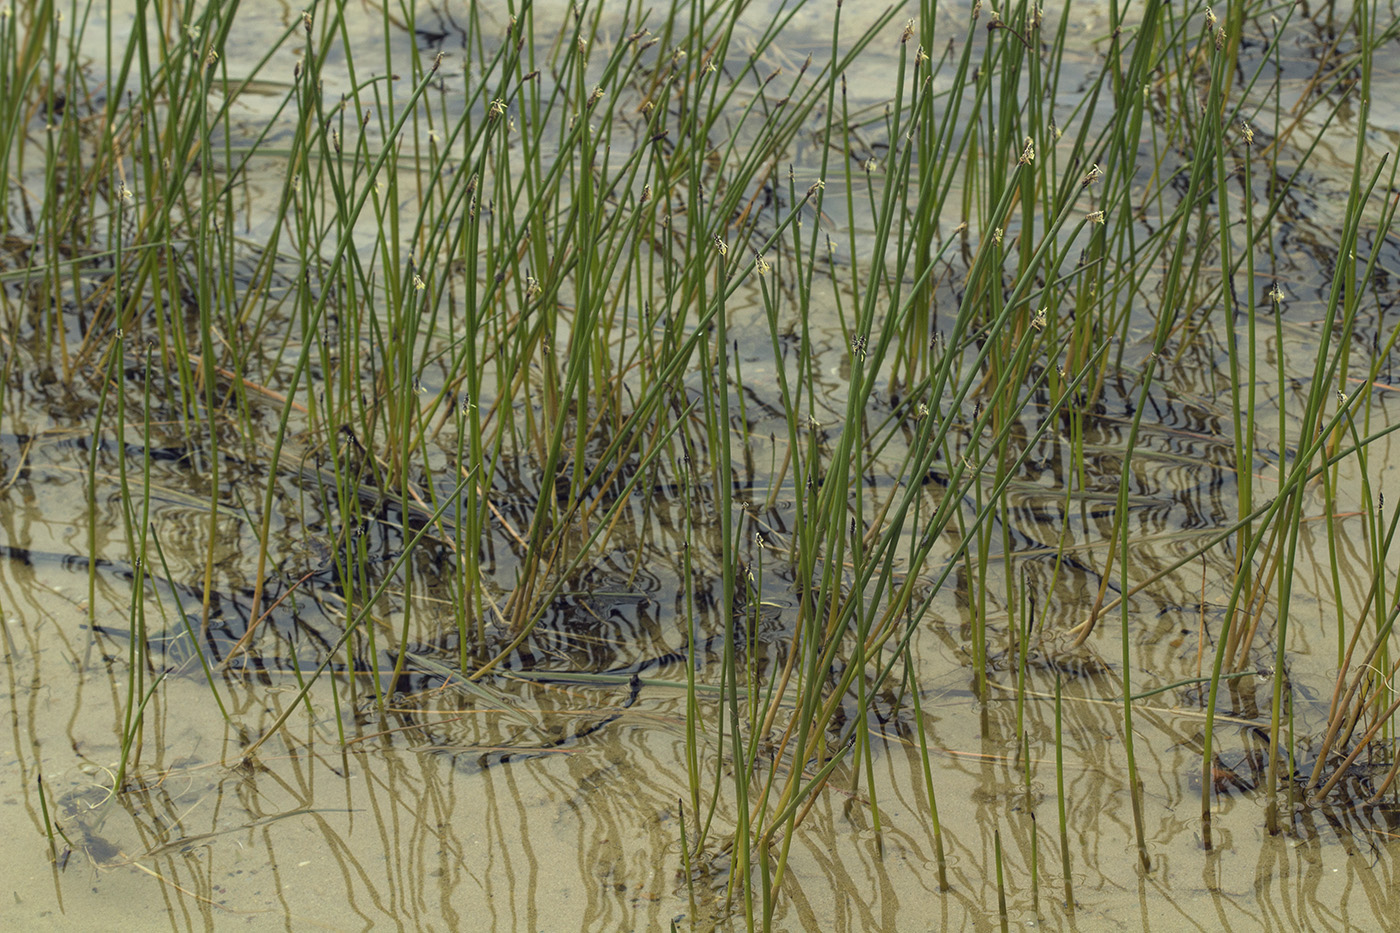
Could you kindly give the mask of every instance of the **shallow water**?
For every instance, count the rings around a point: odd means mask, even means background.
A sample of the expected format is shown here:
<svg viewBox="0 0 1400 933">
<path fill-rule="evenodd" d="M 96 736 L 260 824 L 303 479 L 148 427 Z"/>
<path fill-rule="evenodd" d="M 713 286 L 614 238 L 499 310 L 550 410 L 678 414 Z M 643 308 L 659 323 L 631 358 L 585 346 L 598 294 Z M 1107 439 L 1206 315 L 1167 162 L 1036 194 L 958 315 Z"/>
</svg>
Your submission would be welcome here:
<svg viewBox="0 0 1400 933">
<path fill-rule="evenodd" d="M 455 651 L 442 634 L 441 568 L 430 552 L 416 555 L 409 665 L 381 707 L 361 652 L 247 763 L 243 750 L 297 700 L 298 674 L 327 659 L 345 619 L 328 559 L 335 516 L 322 513 L 296 466 L 288 467 L 270 549 L 277 559 L 265 601 L 286 599 L 260 630 L 260 652 L 214 677 L 227 718 L 212 698 L 199 655 L 220 661 L 249 628 L 258 530 L 232 509 L 209 528 L 206 454 L 175 426 L 152 438 L 152 514 L 164 566 L 143 583 L 152 663 L 139 688 L 152 691 L 140 766 L 115 796 L 136 572 L 121 539 L 120 465 L 139 470 L 145 449 L 136 430 L 92 436 L 92 399 L 21 363 L 5 396 L 0 441 L 0 607 L 6 632 L 3 697 L 10 724 L 0 758 L 0 832 L 12 840 L 10 917 L 29 928 L 329 928 L 599 930 L 738 927 L 726 902 L 727 860 L 684 868 L 680 824 L 687 816 L 685 595 L 712 607 L 722 591 L 701 547 L 687 572 L 680 493 L 658 486 L 625 513 L 615 548 L 594 563 L 580 587 L 561 596 L 511 669 L 471 687 L 451 675 Z M 1199 815 L 1203 693 L 1181 688 L 1138 702 L 1134 722 L 1151 868 L 1139 871 L 1122 748 L 1118 616 L 1110 613 L 1082 652 L 1030 663 L 1023 692 L 1030 765 L 1017 753 L 1018 698 L 1001 561 L 991 561 L 990 699 L 974 696 L 967 579 L 938 593 L 912 644 L 946 847 L 950 890 L 940 892 L 912 708 L 894 695 L 878 698 L 865 728 L 875 748 L 870 776 L 840 769 L 794 838 L 776 926 L 837 931 L 998 928 L 995 849 L 1000 836 L 1010 923 L 1023 929 L 1381 929 L 1400 917 L 1394 797 L 1365 806 L 1367 768 L 1320 806 L 1291 800 L 1283 834 L 1266 833 L 1262 795 L 1273 644 L 1256 649 L 1259 674 L 1236 680 L 1218 703 L 1213 847 L 1204 848 Z M 1213 317 L 1197 342 L 1167 366 L 1136 452 L 1131 504 L 1134 573 L 1144 578 L 1231 521 L 1238 485 L 1223 330 Z M 1086 436 L 1088 483 L 1063 516 L 1068 443 L 1052 431 L 1012 486 L 1009 541 L 1039 598 L 1038 622 L 1049 639 L 1082 619 L 1099 586 L 1133 391 L 1131 375 L 1150 349 L 1139 340 L 1125 345 L 1123 369 Z M 1281 344 L 1270 325 L 1259 341 L 1289 372 L 1310 373 L 1335 254 L 1354 126 L 1344 112 L 1315 160 L 1276 242 L 1288 306 Z M 1340 515 L 1341 590 L 1334 593 L 1319 495 L 1307 517 L 1292 598 L 1289 667 L 1299 759 L 1320 734 L 1337 665 L 1336 606 L 1359 607 L 1367 592 L 1359 515 Z M 1199 674 L 1198 647 L 1224 611 L 1227 558 L 1217 555 L 1178 571 L 1130 601 L 1134 689 L 1146 690 Z M 753 290 L 735 295 L 749 441 L 741 486 L 766 492 L 786 429 L 773 375 L 763 311 Z M 795 583 L 778 569 L 767 574 L 752 625 L 754 665 L 779 667 Z M 814 326 L 817 387 L 838 431 L 850 353 L 831 308 Z M 1056 805 L 1054 692 L 1061 681 L 1071 904 L 1064 898 Z M 491 490 L 506 525 L 518 525 L 545 480 L 523 467 Z M 198 618 L 205 543 L 218 541 L 216 624 L 197 647 L 184 618 Z M 794 61 L 827 46 L 826 8 L 815 4 L 795 21 L 782 46 Z M 744 513 L 772 547 L 790 536 L 796 517 L 790 495 Z M 1284 456 L 1273 399 L 1261 409 L 1259 483 L 1266 488 Z M 876 45 L 851 83 L 862 102 L 883 101 L 891 60 Z M 259 466 L 232 456 L 224 446 L 221 482 L 256 499 L 265 480 Z M 1102 12 L 1089 8 L 1074 31 L 1084 74 L 1092 70 Z M 487 545 L 503 593 L 519 566 L 500 527 Z M 1380 385 L 1372 395 L 1371 430 L 1393 423 L 1396 390 Z M 1371 484 L 1395 488 L 1388 440 L 1372 447 Z M 86 482 L 97 443 L 96 528 L 112 530 L 90 547 Z M 388 642 L 403 624 L 403 593 L 390 593 L 378 618 Z M 240 35 L 254 58 L 283 26 L 270 17 Z M 696 631 L 704 676 L 721 650 L 722 626 Z M 1291 34 L 1289 61 L 1304 76 L 1314 37 L 1300 27 Z M 402 550 L 403 534 L 387 523 L 369 531 L 376 554 Z M 1381 107 L 1366 131 L 1392 145 L 1400 123 Z M 42 775 L 50 817 L 64 830 L 51 863 L 38 782 Z M 1340 474 L 1341 501 L 1358 502 L 1361 478 L 1352 465 Z M 1394 239 L 1381 246 L 1383 268 L 1400 268 Z M 937 293 L 947 315 L 957 298 L 948 284 Z M 731 492 L 698 491 L 708 510 Z M 801 169 L 820 156 L 811 146 L 794 157 Z M 1054 571 L 1062 533 L 1071 559 Z M 717 719 L 718 705 L 702 692 L 702 711 Z M 1393 327 L 1377 313 L 1368 333 Z M 721 799 L 715 821 L 734 821 Z M 603 683 L 569 675 L 605 672 Z"/>
</svg>

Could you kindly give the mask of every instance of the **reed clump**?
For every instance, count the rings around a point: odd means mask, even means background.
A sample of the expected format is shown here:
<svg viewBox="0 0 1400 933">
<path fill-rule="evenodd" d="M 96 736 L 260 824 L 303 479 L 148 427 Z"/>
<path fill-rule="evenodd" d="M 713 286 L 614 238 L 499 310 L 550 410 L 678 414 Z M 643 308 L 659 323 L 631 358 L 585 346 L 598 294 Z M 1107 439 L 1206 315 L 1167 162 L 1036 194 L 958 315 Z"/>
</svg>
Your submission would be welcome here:
<svg viewBox="0 0 1400 933">
<path fill-rule="evenodd" d="M 452 51 L 420 45 L 412 5 L 365 14 L 319 3 L 248 50 L 237 6 L 137 8 L 129 44 L 48 2 L 7 9 L 0 26 L 4 402 L 27 390 L 33 372 L 64 388 L 90 427 L 87 549 L 132 568 L 119 789 L 141 759 L 143 711 L 165 676 L 145 615 L 185 629 L 221 710 L 252 672 L 281 671 L 300 691 L 241 751 L 248 757 L 339 677 L 379 705 L 432 675 L 489 693 L 550 670 L 534 649 L 582 643 L 563 631 L 571 597 L 608 581 L 655 596 L 662 576 L 676 662 L 659 674 L 604 643 L 579 676 L 644 687 L 644 674 L 686 689 L 683 845 L 687 877 L 723 864 L 732 901 L 751 927 L 773 925 L 795 836 L 835 781 L 883 828 L 874 770 L 883 723 L 900 722 L 918 759 L 940 889 L 950 888 L 920 640 L 956 604 L 968 688 L 983 706 L 1012 695 L 1039 905 L 1030 729 L 1053 722 L 1064 900 L 1073 909 L 1060 732 L 1061 677 L 1105 641 L 1114 678 L 1140 866 L 1153 868 L 1132 715 L 1145 696 L 1201 687 L 1201 815 L 1209 845 L 1216 714 L 1230 688 L 1261 668 L 1270 679 L 1264 793 L 1270 830 L 1286 831 L 1280 798 L 1328 799 L 1361 753 L 1383 748 L 1395 720 L 1391 538 L 1371 451 L 1390 432 L 1374 390 L 1398 332 L 1380 324 L 1380 249 L 1394 222 L 1394 164 L 1357 139 L 1330 291 L 1315 306 L 1313 369 L 1286 370 L 1281 216 L 1344 101 L 1365 125 L 1374 55 L 1396 32 L 1368 3 L 1341 26 L 1353 37 L 1284 108 L 1279 38 L 1298 9 L 1113 6 L 1100 36 L 1085 45 L 1072 22 L 1024 1 L 947 13 L 928 2 L 902 29 L 893 9 L 852 27 L 837 3 L 822 47 L 795 58 L 782 42 L 801 6 L 756 22 L 744 4 L 574 5 L 560 23 L 525 3 L 497 22 L 471 4 Z M 1163 452 L 1152 413 L 1206 383 L 1217 398 L 1231 506 L 1149 550 Z M 1292 600 L 1312 520 L 1320 519 L 1336 601 L 1338 679 L 1326 726 L 1301 774 L 1293 727 Z M 1225 605 L 1188 669 L 1142 685 L 1140 599 L 1199 566 Z M 173 570 L 152 505 L 174 493 L 204 510 L 203 552 Z M 1363 514 L 1366 598 L 1351 606 L 1336 542 L 1347 509 Z M 895 60 L 888 102 L 850 88 L 847 73 L 875 48 Z M 339 626 L 311 649 L 288 634 L 308 602 Z M 999 829 L 994 867 L 1003 926 L 1008 885 Z M 1042 521 L 1038 545 L 1025 531 L 1030 500 Z"/>
</svg>

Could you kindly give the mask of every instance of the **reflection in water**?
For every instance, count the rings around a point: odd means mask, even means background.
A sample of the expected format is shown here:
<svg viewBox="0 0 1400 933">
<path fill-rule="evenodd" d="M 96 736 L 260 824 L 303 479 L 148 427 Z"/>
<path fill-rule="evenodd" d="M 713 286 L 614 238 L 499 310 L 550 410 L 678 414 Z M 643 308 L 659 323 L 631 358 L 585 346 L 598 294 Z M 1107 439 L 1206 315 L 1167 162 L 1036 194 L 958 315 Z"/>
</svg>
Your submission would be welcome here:
<svg viewBox="0 0 1400 933">
<path fill-rule="evenodd" d="M 502 678 L 479 694 L 451 686 L 429 669 L 415 672 L 414 688 L 378 713 L 364 682 L 342 680 L 335 705 L 322 693 L 306 722 L 273 739 L 250 767 L 229 767 L 250 739 L 222 720 L 192 659 L 185 659 L 152 705 L 148 756 L 130 794 L 106 796 L 112 759 L 110 645 L 93 653 L 75 690 L 59 692 L 93 635 L 82 629 L 83 569 L 12 557 L 0 567 L 0 589 L 11 617 L 6 687 L 27 808 L 8 808 L 11 834 L 35 833 L 34 748 L 43 755 L 50 800 L 74 850 L 65 872 L 50 876 L 32 852 L 21 898 L 120 924 L 206 926 L 245 921 L 338 928 L 378 925 L 492 929 L 665 929 L 673 916 L 724 916 L 725 864 L 694 866 L 688 885 L 681 863 L 678 817 L 686 801 L 684 713 L 683 662 L 663 660 L 634 687 Z M 846 931 L 932 926 L 995 928 L 992 830 L 1000 827 L 1012 917 L 1067 929 L 1097 930 L 1111 918 L 1165 931 L 1203 921 L 1229 929 L 1287 929 L 1328 918 L 1350 890 L 1361 890 L 1379 917 L 1394 909 L 1393 864 L 1384 841 L 1399 828 L 1391 807 L 1299 807 L 1293 836 L 1266 836 L 1253 793 L 1264 751 L 1255 724 L 1265 680 L 1238 680 L 1220 729 L 1218 849 L 1203 853 L 1195 813 L 1202 709 L 1186 695 L 1139 707 L 1154 872 L 1124 874 L 1132 852 L 1131 814 L 1117 761 L 1121 732 L 1111 663 L 1097 655 L 1031 665 L 1026 720 L 1030 765 L 1016 755 L 1013 668 L 996 662 L 992 701 L 981 707 L 971 696 L 961 637 L 945 621 L 920 643 L 923 706 L 950 858 L 951 892 L 938 892 L 915 734 L 907 705 L 890 720 L 868 722 L 877 750 L 874 788 L 845 773 L 817 804 L 796 843 L 785 926 Z M 560 607 L 584 629 L 571 639 L 565 622 L 552 629 L 558 661 L 582 659 L 612 643 L 681 645 L 674 619 L 645 600 L 608 598 L 605 613 Z M 1163 607 L 1140 648 L 1170 670 L 1195 653 L 1195 606 Z M 271 689 L 239 687 L 243 674 L 230 674 L 221 686 L 237 722 L 271 721 L 295 692 L 289 672 L 262 672 Z M 1062 906 L 1054 780 L 1054 680 L 1062 682 L 1067 822 L 1075 911 Z M 2 516 L 8 531 L 37 544 L 34 525 L 10 507 Z M 121 607 L 117 573 L 103 575 L 112 612 Z M 77 754 L 60 755 L 54 737 L 65 735 Z M 874 834 L 871 811 L 878 805 L 885 829 Z"/>
</svg>

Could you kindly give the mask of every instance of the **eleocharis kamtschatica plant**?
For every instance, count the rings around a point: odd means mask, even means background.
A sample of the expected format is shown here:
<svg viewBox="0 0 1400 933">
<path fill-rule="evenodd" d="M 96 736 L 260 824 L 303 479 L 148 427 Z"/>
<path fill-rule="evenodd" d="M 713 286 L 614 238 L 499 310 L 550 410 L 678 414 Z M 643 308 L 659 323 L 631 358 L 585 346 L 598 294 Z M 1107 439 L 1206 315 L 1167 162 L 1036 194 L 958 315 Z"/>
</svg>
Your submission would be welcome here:
<svg viewBox="0 0 1400 933">
<path fill-rule="evenodd" d="M 1013 756 L 1025 823 L 994 827 L 997 872 L 1022 839 L 1037 910 L 1041 872 L 1033 796 L 1039 745 L 1054 741 L 1065 898 L 1071 898 L 1061 713 L 1082 697 L 1059 689 L 1066 659 L 1108 640 L 1139 866 L 1153 869 L 1133 716 L 1148 695 L 1206 681 L 1201 814 L 1209 827 L 1217 689 L 1271 669 L 1265 796 L 1292 779 L 1289 621 L 1311 497 L 1321 488 L 1331 586 L 1341 592 L 1345 470 L 1360 472 L 1369 592 L 1360 611 L 1338 599 L 1336 697 L 1306 785 L 1318 797 L 1392 728 L 1390 540 L 1368 449 L 1389 431 L 1369 392 L 1397 335 L 1367 324 L 1395 204 L 1379 196 L 1394 179 L 1358 134 L 1337 263 L 1305 395 L 1290 395 L 1278 274 L 1279 216 L 1317 143 L 1291 144 L 1303 115 L 1341 104 L 1323 76 L 1286 117 L 1279 45 L 1254 58 L 1240 37 L 1263 23 L 1265 5 L 1110 7 L 1102 40 L 1076 53 L 1072 18 L 1024 1 L 949 13 L 927 2 L 903 28 L 890 9 L 853 26 L 838 3 L 796 56 L 800 4 L 758 19 L 744 2 L 572 6 L 561 19 L 520 3 L 498 18 L 472 4 L 453 50 L 420 45 L 419 10 L 316 4 L 239 47 L 246 9 L 136 6 L 128 45 L 90 30 L 83 8 L 31 3 L 0 17 L 0 214 L 9 258 L 0 273 L 7 406 L 20 368 L 50 372 L 86 407 L 93 441 L 85 453 L 89 612 L 96 612 L 100 556 L 131 568 L 119 786 L 141 762 L 143 714 L 168 673 L 146 624 L 147 601 L 191 642 L 219 703 L 249 670 L 287 669 L 298 690 L 250 747 L 262 745 L 337 670 L 351 697 L 384 710 L 432 643 L 482 692 L 504 672 L 528 675 L 567 601 L 602 573 L 636 588 L 675 550 L 674 630 L 685 695 L 682 861 L 690 875 L 728 859 L 729 891 L 749 927 L 774 925 L 797 837 L 832 785 L 847 791 L 877 837 L 891 825 L 877 764 L 900 728 L 918 765 L 941 890 L 954 886 L 919 646 L 951 604 L 964 614 L 957 638 L 986 733 L 1001 690 L 1015 695 Z M 1155 412 L 1187 389 L 1226 397 L 1234 506 L 1169 554 L 1147 553 Z M 1227 595 L 1210 670 L 1142 686 L 1142 599 L 1197 563 Z M 159 508 L 166 459 L 181 462 L 205 517 L 193 583 L 168 559 Z M 1396 33 L 1362 3 L 1348 22 L 1357 44 L 1329 67 L 1358 69 L 1358 107 L 1369 107 L 1374 51 Z M 312 602 L 344 626 L 304 666 L 292 616 Z M 887 102 L 849 79 L 877 51 L 891 63 Z M 1197 386 L 1182 362 L 1219 348 L 1220 386 Z M 1058 479 L 1045 505 L 1034 490 L 1047 469 Z"/>
</svg>

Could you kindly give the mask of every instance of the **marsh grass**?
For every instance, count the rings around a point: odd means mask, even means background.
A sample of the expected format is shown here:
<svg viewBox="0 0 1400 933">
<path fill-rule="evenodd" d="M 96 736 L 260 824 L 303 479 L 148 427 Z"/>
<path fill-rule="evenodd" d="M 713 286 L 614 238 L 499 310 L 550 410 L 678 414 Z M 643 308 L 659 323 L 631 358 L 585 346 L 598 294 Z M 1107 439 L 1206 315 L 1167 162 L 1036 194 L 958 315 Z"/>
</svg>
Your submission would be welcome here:
<svg viewBox="0 0 1400 933">
<path fill-rule="evenodd" d="M 606 569 L 628 589 L 646 574 L 647 535 L 680 542 L 676 620 L 685 652 L 686 734 L 680 847 L 693 914 L 702 866 L 728 864 L 726 896 L 751 927 L 773 925 L 795 836 L 832 781 L 849 790 L 878 836 L 884 824 L 874 771 L 882 703 L 913 724 L 941 890 L 950 889 L 916 641 L 951 590 L 964 600 L 967 677 L 984 711 L 999 689 L 1014 694 L 1022 812 L 994 832 L 999 918 L 1008 925 L 1001 829 L 1026 839 L 1033 910 L 1042 881 L 1030 720 L 1052 720 L 1064 903 L 1073 910 L 1061 729 L 1063 669 L 1094 637 L 1117 641 L 1124 770 L 1142 870 L 1153 869 L 1132 715 L 1144 697 L 1205 682 L 1201 806 L 1208 845 L 1218 693 L 1258 666 L 1272 670 L 1266 797 L 1270 831 L 1284 831 L 1276 800 L 1294 782 L 1289 621 L 1300 534 L 1320 506 L 1330 547 L 1347 508 L 1362 509 L 1371 589 L 1359 613 L 1337 604 L 1337 689 L 1305 790 L 1326 799 L 1360 754 L 1381 749 L 1393 730 L 1394 518 L 1386 519 L 1366 451 L 1390 430 L 1370 391 L 1400 331 L 1380 332 L 1379 251 L 1394 222 L 1393 171 L 1358 135 L 1335 277 L 1312 373 L 1268 372 L 1263 342 L 1283 343 L 1286 307 L 1276 285 L 1279 214 L 1344 100 L 1366 121 L 1374 51 L 1395 38 L 1375 6 L 1359 3 L 1308 91 L 1284 107 L 1278 43 L 1246 57 L 1240 37 L 1277 39 L 1296 10 L 1233 3 L 1224 22 L 1202 5 L 1112 6 L 1090 68 L 1071 78 L 1070 14 L 1052 22 L 1027 1 L 949 15 L 929 4 L 901 31 L 893 9 L 853 29 L 835 4 L 827 47 L 777 68 L 796 6 L 755 25 L 741 4 L 583 5 L 549 16 L 526 3 L 498 22 L 469 4 L 453 55 L 417 47 L 413 5 L 378 8 L 381 47 L 366 44 L 332 3 L 272 29 L 258 58 L 238 52 L 238 7 L 135 5 L 130 44 L 90 33 L 91 8 L 41 3 L 6 9 L 0 31 L 5 406 L 38 371 L 81 400 L 89 424 L 86 546 L 131 568 L 126 692 L 117 698 L 121 791 L 141 768 L 145 709 L 169 669 L 150 649 L 149 611 L 190 638 L 217 703 L 251 672 L 282 671 L 298 693 L 242 750 L 249 758 L 320 691 L 382 706 L 431 664 L 490 698 L 532 674 L 564 604 Z M 1221 340 L 1238 509 L 1161 561 L 1144 559 L 1139 496 L 1154 403 L 1183 360 Z M 1136 598 L 1196 563 L 1229 593 L 1208 673 L 1140 690 Z M 173 573 L 152 520 L 155 456 L 174 447 L 208 516 L 197 583 Z M 1031 562 L 1017 533 L 1027 476 L 1051 455 L 1062 460 L 1049 563 Z M 853 102 L 845 74 L 873 43 L 898 56 L 888 107 Z M 313 656 L 280 630 L 291 609 L 312 602 L 339 625 Z M 1062 584 L 1071 562 L 1091 564 L 1098 590 L 1069 603 Z M 285 571 L 311 521 L 325 566 Z M 1126 413 L 1111 448 L 1098 439 L 1109 403 Z M 564 672 L 643 684 L 633 669 Z M 1343 470 L 1360 475 L 1361 503 L 1343 502 Z M 121 531 L 102 526 L 107 495 L 119 500 Z M 1299 129 L 1316 108 L 1330 109 L 1310 142 Z M 250 551 L 236 573 L 224 558 L 230 540 Z M 247 569 L 246 603 L 220 596 Z M 1101 533 L 1087 517 L 1092 501 L 1107 502 Z M 1271 497 L 1254 487 L 1264 470 L 1278 479 Z M 1336 547 L 1329 574 L 1343 591 Z"/>
</svg>

